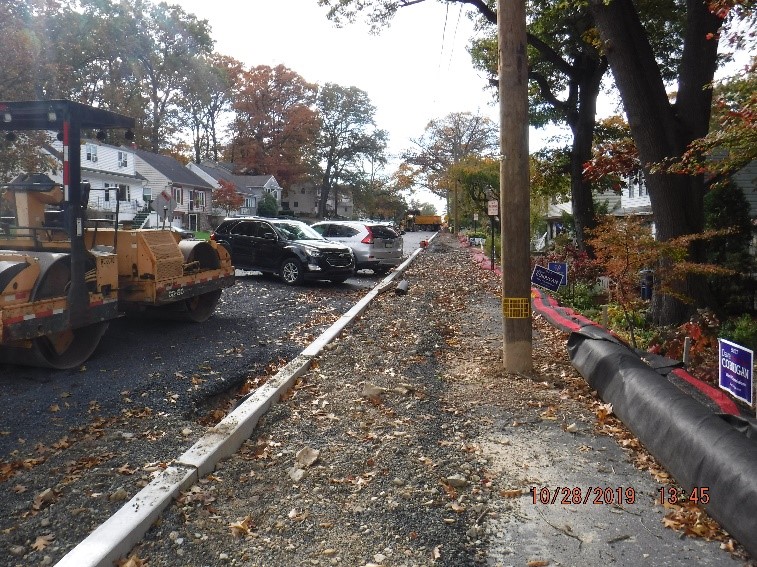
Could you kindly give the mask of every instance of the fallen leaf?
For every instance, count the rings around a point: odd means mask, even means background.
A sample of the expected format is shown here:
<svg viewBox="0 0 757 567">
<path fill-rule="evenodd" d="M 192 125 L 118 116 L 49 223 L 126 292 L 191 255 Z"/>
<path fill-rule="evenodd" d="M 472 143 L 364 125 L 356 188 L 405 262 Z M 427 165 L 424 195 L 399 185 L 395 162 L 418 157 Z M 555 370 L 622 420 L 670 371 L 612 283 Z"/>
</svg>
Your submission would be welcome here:
<svg viewBox="0 0 757 567">
<path fill-rule="evenodd" d="M 535 560 L 527 562 L 527 567 L 546 567 L 549 565 L 549 561 L 541 560 Z"/>
<path fill-rule="evenodd" d="M 52 503 L 55 499 L 55 494 L 52 489 L 46 489 L 35 497 L 33 501 L 32 508 L 35 510 L 40 510 L 44 504 Z"/>
<path fill-rule="evenodd" d="M 45 534 L 47 535 L 37 536 L 33 544 L 32 543 L 32 548 L 38 551 L 41 551 L 51 544 L 54 539 L 54 536 L 50 534 Z"/>
<path fill-rule="evenodd" d="M 117 469 L 117 472 L 124 475 L 130 475 L 134 474 L 137 470 L 138 469 L 133 469 L 129 467 L 128 462 Z"/>
<path fill-rule="evenodd" d="M 231 523 L 229 526 L 234 537 L 241 537 L 245 535 L 249 535 L 251 533 L 251 529 L 252 523 L 251 516 L 247 515 L 243 520 Z"/>
<path fill-rule="evenodd" d="M 122 559 L 117 563 L 118 567 L 146 567 L 146 563 L 139 558 L 136 554 L 130 556 L 126 559 Z"/>
</svg>

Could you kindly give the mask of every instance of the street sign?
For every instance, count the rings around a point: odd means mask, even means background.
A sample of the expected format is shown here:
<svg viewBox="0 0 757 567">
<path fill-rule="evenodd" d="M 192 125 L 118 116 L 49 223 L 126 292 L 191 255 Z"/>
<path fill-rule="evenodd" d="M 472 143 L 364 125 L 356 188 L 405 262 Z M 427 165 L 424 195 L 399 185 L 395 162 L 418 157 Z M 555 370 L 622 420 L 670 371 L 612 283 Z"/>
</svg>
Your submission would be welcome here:
<svg viewBox="0 0 757 567">
<path fill-rule="evenodd" d="M 169 190 L 165 189 L 155 198 L 152 205 L 153 210 L 157 212 L 159 219 L 165 222 L 168 220 L 164 217 L 172 218 L 177 203 L 175 199 L 171 194 Z"/>
<path fill-rule="evenodd" d="M 560 285 L 565 286 L 568 282 L 568 264 L 564 262 L 548 262 L 548 269 L 562 274 L 562 280 Z"/>
<path fill-rule="evenodd" d="M 473 215 L 473 219 L 474 221 L 478 221 L 479 220 L 479 216 L 478 213 L 474 213 Z"/>
<path fill-rule="evenodd" d="M 753 407 L 754 403 L 753 360 L 753 351 L 737 344 L 719 338 L 719 387 L 729 392 L 735 397 Z"/>
<path fill-rule="evenodd" d="M 558 291 L 562 281 L 563 276 L 562 273 L 554 271 L 539 265 L 536 265 L 533 270 L 531 277 L 531 283 L 554 292 Z"/>
<path fill-rule="evenodd" d="M 488 216 L 494 217 L 499 215 L 499 200 L 489 200 L 487 203 L 487 211 Z"/>
</svg>

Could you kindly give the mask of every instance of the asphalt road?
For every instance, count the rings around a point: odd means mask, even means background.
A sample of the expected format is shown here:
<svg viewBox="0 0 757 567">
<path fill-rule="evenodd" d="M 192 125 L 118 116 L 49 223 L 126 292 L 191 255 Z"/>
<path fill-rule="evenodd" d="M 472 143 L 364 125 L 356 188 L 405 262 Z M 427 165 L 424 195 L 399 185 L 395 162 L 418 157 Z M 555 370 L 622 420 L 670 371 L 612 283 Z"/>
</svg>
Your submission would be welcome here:
<svg viewBox="0 0 757 567">
<path fill-rule="evenodd" d="M 383 278 L 363 270 L 344 283 L 314 282 L 298 287 L 288 287 L 276 278 L 238 271 L 236 285 L 224 290 L 215 315 L 202 324 L 125 317 L 112 322 L 94 355 L 81 368 L 63 371 L 0 364 L 0 461 L 10 458 L 16 449 L 27 449 L 59 438 L 72 428 L 88 423 L 94 413 L 103 416 L 116 415 L 122 410 L 124 398 L 143 400 L 145 405 L 168 414 L 179 414 L 186 418 L 207 410 L 216 399 L 244 383 L 250 377 L 264 373 L 269 365 L 292 359 L 316 336 L 331 324 Z M 405 235 L 405 255 L 409 254 L 433 233 L 412 232 Z M 190 391 L 178 385 L 178 376 L 191 376 L 195 385 Z"/>
</svg>

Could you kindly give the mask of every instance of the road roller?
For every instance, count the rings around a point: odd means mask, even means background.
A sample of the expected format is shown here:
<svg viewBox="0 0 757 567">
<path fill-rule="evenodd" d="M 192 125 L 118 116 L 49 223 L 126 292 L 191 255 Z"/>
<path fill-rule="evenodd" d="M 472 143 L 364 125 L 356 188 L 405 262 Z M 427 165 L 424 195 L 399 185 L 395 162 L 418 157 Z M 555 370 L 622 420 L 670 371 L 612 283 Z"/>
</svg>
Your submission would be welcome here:
<svg viewBox="0 0 757 567">
<path fill-rule="evenodd" d="M 146 315 L 201 323 L 213 314 L 223 289 L 234 284 L 234 272 L 228 252 L 213 241 L 183 240 L 175 231 L 156 229 L 129 229 L 119 226 L 117 218 L 109 223 L 86 221 L 88 184 L 81 181 L 81 130 L 133 129 L 134 119 L 114 112 L 66 100 L 0 102 L 0 130 L 7 131 L 6 140 L 15 140 L 19 131 L 42 130 L 57 134 L 63 143 L 62 184 L 44 173 L 21 172 L 2 187 L 3 206 L 0 210 L 0 362 L 63 369 L 78 367 L 92 355 L 112 319 L 129 314 Z"/>
</svg>

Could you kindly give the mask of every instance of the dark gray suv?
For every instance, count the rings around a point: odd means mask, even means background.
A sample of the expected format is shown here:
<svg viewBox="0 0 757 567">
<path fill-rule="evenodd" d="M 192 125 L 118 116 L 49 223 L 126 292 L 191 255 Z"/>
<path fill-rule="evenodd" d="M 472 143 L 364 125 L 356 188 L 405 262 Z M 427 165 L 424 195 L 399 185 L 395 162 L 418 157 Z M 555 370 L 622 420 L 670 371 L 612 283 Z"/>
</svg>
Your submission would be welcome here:
<svg viewBox="0 0 757 567">
<path fill-rule="evenodd" d="M 225 219 L 211 235 L 211 239 L 225 246 L 230 253 L 233 266 L 238 269 L 259 271 L 278 275 L 289 285 L 299 284 L 305 280 L 329 280 L 339 284 L 354 274 L 355 266 L 354 255 L 349 247 L 339 243 L 328 241 L 302 221 L 251 217 Z"/>
</svg>

